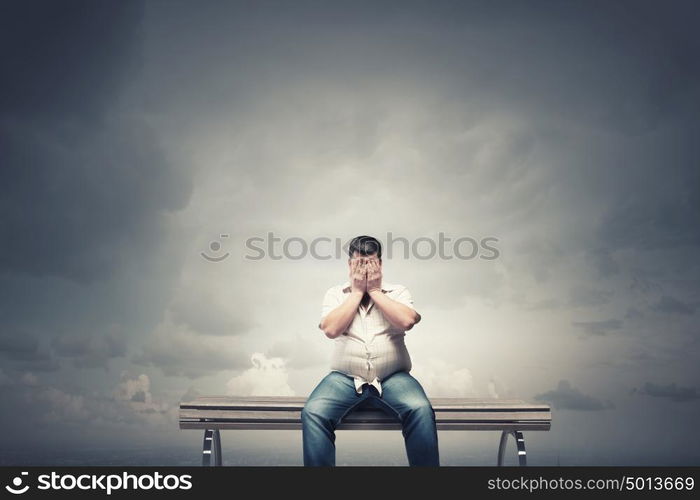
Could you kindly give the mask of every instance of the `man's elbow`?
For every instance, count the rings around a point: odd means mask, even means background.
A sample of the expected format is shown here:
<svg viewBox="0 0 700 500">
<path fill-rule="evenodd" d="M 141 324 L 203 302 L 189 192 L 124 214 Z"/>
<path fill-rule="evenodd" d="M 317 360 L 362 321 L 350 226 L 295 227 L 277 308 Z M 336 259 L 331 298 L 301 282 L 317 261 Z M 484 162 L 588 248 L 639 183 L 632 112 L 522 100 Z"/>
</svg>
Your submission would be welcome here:
<svg viewBox="0 0 700 500">
<path fill-rule="evenodd" d="M 335 331 L 335 330 L 328 325 L 327 325 L 325 321 L 323 321 L 317 326 L 323 331 L 327 338 L 331 339 L 335 339 L 340 333 Z"/>
<path fill-rule="evenodd" d="M 417 312 L 413 311 L 413 314 L 412 314 L 406 318 L 402 327 L 405 331 L 411 330 L 415 324 L 416 324 L 421 320 L 421 316 Z"/>
<path fill-rule="evenodd" d="M 326 337 L 330 339 L 334 339 L 341 335 L 341 332 L 332 330 L 330 329 L 326 329 L 324 330 L 323 330 Z"/>
</svg>

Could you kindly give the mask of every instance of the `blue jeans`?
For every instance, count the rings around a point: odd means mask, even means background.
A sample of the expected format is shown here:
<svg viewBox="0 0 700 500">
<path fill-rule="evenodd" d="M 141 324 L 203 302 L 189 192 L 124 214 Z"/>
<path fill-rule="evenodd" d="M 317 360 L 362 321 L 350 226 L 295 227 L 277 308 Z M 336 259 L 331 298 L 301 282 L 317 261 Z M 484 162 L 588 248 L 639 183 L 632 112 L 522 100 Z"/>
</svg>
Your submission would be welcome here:
<svg viewBox="0 0 700 500">
<path fill-rule="evenodd" d="M 374 386 L 366 385 L 362 388 L 362 395 L 356 392 L 353 377 L 332 370 L 323 378 L 310 395 L 301 413 L 303 436 L 303 456 L 304 466 L 335 466 L 335 429 L 344 416 L 359 405 L 383 409 L 401 421 L 407 456 L 410 466 L 439 466 L 438 441 L 435 413 L 420 383 L 406 371 L 399 371 L 380 381 L 382 388 L 381 397 Z"/>
</svg>

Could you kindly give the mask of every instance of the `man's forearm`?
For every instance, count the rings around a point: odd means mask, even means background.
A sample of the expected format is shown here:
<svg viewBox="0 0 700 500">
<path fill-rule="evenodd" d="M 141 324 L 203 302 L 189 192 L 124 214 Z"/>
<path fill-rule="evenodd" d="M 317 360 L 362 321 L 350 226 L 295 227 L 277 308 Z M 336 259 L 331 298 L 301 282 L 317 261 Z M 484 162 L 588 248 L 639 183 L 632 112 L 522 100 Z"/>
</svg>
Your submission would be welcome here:
<svg viewBox="0 0 700 500">
<path fill-rule="evenodd" d="M 325 335 L 329 338 L 333 339 L 345 332 L 352 321 L 356 313 L 363 296 L 363 292 L 353 291 L 349 295 L 344 302 L 325 316 L 319 325 L 319 328 L 324 331 Z"/>
<path fill-rule="evenodd" d="M 380 290 L 376 289 L 369 292 L 370 297 L 372 298 L 375 304 L 381 311 L 388 321 L 395 327 L 405 331 L 410 330 L 414 325 L 420 321 L 421 317 L 415 310 L 399 302 L 395 301 L 388 297 Z"/>
</svg>

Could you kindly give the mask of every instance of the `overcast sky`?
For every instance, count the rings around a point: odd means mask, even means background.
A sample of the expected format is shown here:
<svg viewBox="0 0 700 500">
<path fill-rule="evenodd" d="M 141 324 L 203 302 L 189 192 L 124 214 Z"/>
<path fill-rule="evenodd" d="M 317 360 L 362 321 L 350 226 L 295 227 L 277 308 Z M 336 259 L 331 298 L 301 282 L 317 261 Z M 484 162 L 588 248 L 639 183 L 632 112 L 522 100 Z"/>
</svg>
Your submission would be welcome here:
<svg viewBox="0 0 700 500">
<path fill-rule="evenodd" d="M 198 394 L 307 395 L 328 371 L 332 344 L 317 327 L 325 289 L 346 280 L 347 261 L 334 247 L 361 233 L 396 242 L 383 262 L 386 281 L 407 285 L 424 320 L 405 336 L 416 376 L 430 396 L 497 397 L 550 402 L 554 412 L 551 432 L 525 434 L 532 463 L 698 464 L 700 406 L 700 264 L 700 123 L 699 8 L 692 1 L 364 2 L 5 1 L 0 4 L 0 36 L 3 70 L 0 88 L 0 382 L 3 463 L 14 463 L 19 446 L 28 446 L 30 463 L 57 449 L 183 445 L 197 458 L 201 434 L 177 429 L 177 404 Z M 228 463 L 301 462 L 301 432 L 227 432 L 224 437 Z M 355 432 L 338 436 L 339 463 L 407 463 L 400 433 Z M 495 460 L 496 433 L 442 433 L 442 463 L 460 465 Z M 426 256 L 440 238 L 449 238 L 444 255 Z M 316 248 L 326 260 L 301 251 L 316 238 L 326 238 Z M 414 246 L 405 259 L 402 240 Z M 369 447 L 383 442 L 384 456 Z"/>
</svg>

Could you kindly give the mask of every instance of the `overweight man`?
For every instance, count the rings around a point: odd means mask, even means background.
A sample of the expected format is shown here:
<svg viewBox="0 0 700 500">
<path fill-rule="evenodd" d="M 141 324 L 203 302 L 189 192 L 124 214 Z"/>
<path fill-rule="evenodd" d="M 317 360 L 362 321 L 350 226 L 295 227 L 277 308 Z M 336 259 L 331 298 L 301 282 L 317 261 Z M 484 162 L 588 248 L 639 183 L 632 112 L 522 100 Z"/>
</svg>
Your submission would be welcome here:
<svg viewBox="0 0 700 500">
<path fill-rule="evenodd" d="M 405 334 L 422 318 L 415 310 L 409 290 L 404 286 L 383 281 L 382 274 L 381 243 L 371 236 L 358 236 L 351 241 L 349 248 L 349 281 L 332 287 L 325 294 L 319 327 L 334 344 L 330 371 L 311 392 L 301 413 L 303 433 L 303 460 L 305 466 L 335 466 L 335 429 L 344 416 L 359 405 L 379 408 L 398 418 L 401 423 L 409 466 L 439 466 L 438 439 L 434 409 L 420 384 L 410 373 L 412 363 L 404 341 Z"/>
</svg>

